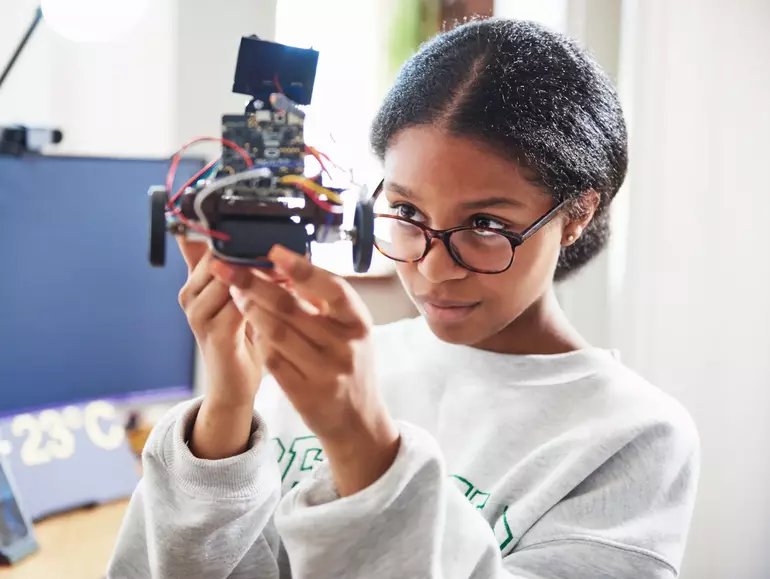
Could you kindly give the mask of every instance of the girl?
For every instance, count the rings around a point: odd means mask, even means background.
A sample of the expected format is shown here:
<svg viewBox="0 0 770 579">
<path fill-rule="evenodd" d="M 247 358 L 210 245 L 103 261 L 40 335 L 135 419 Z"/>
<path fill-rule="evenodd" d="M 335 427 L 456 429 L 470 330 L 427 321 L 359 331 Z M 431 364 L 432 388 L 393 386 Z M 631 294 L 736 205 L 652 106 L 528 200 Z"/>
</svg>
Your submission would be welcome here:
<svg viewBox="0 0 770 579">
<path fill-rule="evenodd" d="M 530 23 L 494 19 L 467 23 L 428 42 L 403 68 L 373 124 L 372 145 L 383 161 L 384 180 L 377 197 L 377 246 L 397 263 L 400 278 L 422 316 L 374 329 L 365 307 L 346 283 L 279 246 L 269 256 L 280 273 L 292 281 L 292 293 L 263 274 L 213 261 L 204 248 L 181 243 L 191 273 L 179 297 L 207 365 L 209 388 L 206 396 L 173 409 L 155 428 L 144 452 L 144 476 L 131 502 L 108 573 L 113 578 L 484 578 L 672 578 L 678 575 L 695 496 L 699 441 L 689 416 L 676 402 L 638 377 L 607 352 L 592 347 L 569 325 L 554 296 L 553 283 L 577 271 L 601 250 L 608 237 L 608 207 L 626 175 L 626 129 L 615 92 L 598 66 L 571 41 Z"/>
</svg>

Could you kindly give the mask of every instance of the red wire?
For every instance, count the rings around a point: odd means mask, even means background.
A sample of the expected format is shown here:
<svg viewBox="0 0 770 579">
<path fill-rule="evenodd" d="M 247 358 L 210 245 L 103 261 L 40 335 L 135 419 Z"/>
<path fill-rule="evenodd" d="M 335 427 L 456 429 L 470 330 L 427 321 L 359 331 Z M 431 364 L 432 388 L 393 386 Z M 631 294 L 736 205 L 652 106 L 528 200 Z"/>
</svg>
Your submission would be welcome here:
<svg viewBox="0 0 770 579">
<path fill-rule="evenodd" d="M 172 211 L 175 216 L 186 226 L 194 230 L 209 236 L 227 241 L 231 238 L 227 235 L 213 230 L 209 230 L 186 218 L 175 204 L 177 200 L 189 186 L 198 180 L 203 174 L 214 166 L 220 160 L 215 160 L 210 163 L 184 184 L 170 199 L 167 205 L 167 210 Z M 181 161 L 182 153 L 193 144 L 204 141 L 217 141 L 239 153 L 244 159 L 246 164 L 249 168 L 253 166 L 253 162 L 247 151 L 235 143 L 229 140 L 216 137 L 199 137 L 190 141 L 177 151 L 173 157 L 166 181 L 166 191 L 171 191 L 178 166 Z"/>
<path fill-rule="evenodd" d="M 207 229 L 188 219 L 182 214 L 180 208 L 174 205 L 177 200 L 189 186 L 196 182 L 203 174 L 214 166 L 219 161 L 218 159 L 208 164 L 189 180 L 170 198 L 167 207 L 185 226 L 211 237 L 227 241 L 231 238 L 223 233 Z M 240 146 L 230 140 L 214 137 L 198 137 L 185 144 L 173 157 L 166 181 L 166 190 L 171 191 L 178 166 L 181 161 L 182 153 L 193 144 L 204 141 L 217 141 L 239 153 L 244 159 L 248 168 L 253 167 L 253 162 L 248 153 Z M 341 212 L 341 208 L 321 200 L 311 188 L 298 184 L 294 185 L 300 189 L 317 205 L 326 212 L 335 214 Z M 306 149 L 316 158 L 324 171 L 329 173 L 320 157 L 324 157 L 336 166 L 332 160 L 326 154 L 318 152 L 311 148 Z M 279 91 L 283 93 L 276 75 L 275 82 Z"/>
<path fill-rule="evenodd" d="M 181 160 L 182 153 L 193 144 L 204 141 L 217 141 L 239 153 L 243 158 L 249 168 L 253 166 L 253 162 L 248 153 L 241 147 L 235 143 L 229 140 L 216 137 L 196 137 L 187 143 L 173 155 L 171 166 L 168 173 L 166 181 L 166 190 L 170 192 L 173 188 L 173 183 L 178 166 Z"/>
<path fill-rule="evenodd" d="M 229 241 L 231 237 L 226 234 L 213 230 L 209 230 L 195 222 L 191 221 L 181 214 L 181 210 L 176 206 L 173 210 L 174 215 L 187 227 L 208 236 L 225 241 Z"/>
<path fill-rule="evenodd" d="M 227 241 L 231 238 L 227 235 L 213 230 L 209 230 L 186 218 L 181 212 L 180 208 L 176 206 L 175 202 L 184 192 L 187 188 L 193 184 L 204 174 L 219 162 L 219 158 L 208 164 L 183 185 L 169 201 L 167 205 L 167 210 L 170 210 L 183 224 L 189 228 L 215 238 Z"/>
<path fill-rule="evenodd" d="M 322 171 L 325 172 L 327 176 L 331 179 L 332 177 L 325 165 L 318 151 L 312 147 L 306 146 L 306 152 L 313 156 L 318 162 L 321 167 Z"/>
<path fill-rule="evenodd" d="M 345 171 L 345 170 L 332 160 L 326 153 L 319 151 L 316 149 L 319 155 L 329 161 L 333 166 L 341 171 Z"/>
<path fill-rule="evenodd" d="M 179 197 L 183 194 L 185 190 L 196 182 L 201 176 L 207 172 L 212 168 L 218 163 L 220 159 L 216 159 L 208 164 L 197 173 L 184 184 L 180 188 L 173 197 L 170 198 L 166 208 L 170 209 L 174 206 Z"/>
<path fill-rule="evenodd" d="M 284 94 L 285 94 L 279 82 L 277 73 L 276 75 L 275 73 L 274 79 L 274 83 L 279 93 Z"/>
</svg>

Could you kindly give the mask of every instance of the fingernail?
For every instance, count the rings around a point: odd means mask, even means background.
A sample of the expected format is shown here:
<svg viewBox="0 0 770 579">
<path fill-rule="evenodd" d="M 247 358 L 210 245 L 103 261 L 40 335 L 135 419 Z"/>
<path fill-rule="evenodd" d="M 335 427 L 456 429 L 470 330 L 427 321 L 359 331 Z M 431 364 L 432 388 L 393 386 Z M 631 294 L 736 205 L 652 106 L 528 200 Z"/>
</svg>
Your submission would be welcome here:
<svg viewBox="0 0 770 579">
<path fill-rule="evenodd" d="M 299 256 L 294 252 L 280 245 L 274 245 L 271 249 L 268 256 L 269 258 L 275 265 L 277 270 L 285 272 L 295 262 Z"/>
<path fill-rule="evenodd" d="M 230 293 L 233 299 L 233 301 L 237 309 L 243 314 L 246 308 L 247 300 L 245 295 L 239 288 L 235 287 L 230 287 Z"/>
<path fill-rule="evenodd" d="M 272 278 L 274 282 L 279 282 L 289 277 L 286 272 L 283 268 L 276 264 L 274 264 L 273 270 L 273 274 Z"/>
<path fill-rule="evenodd" d="M 249 273 L 242 268 L 236 266 L 232 266 L 221 261 L 216 261 L 211 265 L 211 270 L 214 275 L 226 283 L 238 287 L 247 287 Z"/>
</svg>

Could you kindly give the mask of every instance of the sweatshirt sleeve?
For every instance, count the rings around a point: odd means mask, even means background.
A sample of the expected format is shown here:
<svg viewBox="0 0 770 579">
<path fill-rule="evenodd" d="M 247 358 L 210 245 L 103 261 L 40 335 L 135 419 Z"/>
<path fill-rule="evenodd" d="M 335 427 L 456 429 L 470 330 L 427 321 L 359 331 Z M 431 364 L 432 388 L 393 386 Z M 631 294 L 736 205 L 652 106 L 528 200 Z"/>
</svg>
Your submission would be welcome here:
<svg viewBox="0 0 770 579">
<path fill-rule="evenodd" d="M 635 579 L 642 577 L 653 579 L 672 579 L 678 576 L 673 564 L 653 551 L 606 538 L 591 526 L 598 524 L 589 511 L 602 500 L 606 509 L 623 512 L 624 484 L 615 484 L 567 503 L 557 518 L 536 523 L 539 538 L 523 549 L 504 554 L 491 526 L 445 475 L 438 445 L 429 434 L 411 425 L 401 423 L 402 445 L 393 466 L 373 485 L 354 495 L 342 498 L 337 497 L 327 465 L 320 467 L 311 478 L 293 489 L 279 504 L 276 513 L 276 523 L 287 551 L 294 579 L 375 577 L 381 579 L 411 577 L 451 579 Z M 678 535 L 680 554 L 689 521 L 686 513 L 682 521 L 676 521 L 668 539 Z M 672 527 L 664 519 L 666 506 L 661 506 L 662 511 L 649 514 L 646 524 L 664 528 Z M 637 521 L 626 521 L 628 533 L 644 535 L 652 529 Z M 653 488 L 652 494 L 665 497 L 668 489 Z"/>
<path fill-rule="evenodd" d="M 257 413 L 253 420 L 250 448 L 242 454 L 231 458 L 213 461 L 196 458 L 189 450 L 185 440 L 202 403 L 200 399 L 181 404 L 166 414 L 153 430 L 145 446 L 142 459 L 143 476 L 130 501 L 108 570 L 108 579 L 203 577 L 210 579 L 252 579 L 256 577 L 271 579 L 287 576 L 279 571 L 280 543 L 272 522 L 273 513 L 280 498 L 280 479 L 274 455 L 270 447 L 265 424 Z"/>
</svg>

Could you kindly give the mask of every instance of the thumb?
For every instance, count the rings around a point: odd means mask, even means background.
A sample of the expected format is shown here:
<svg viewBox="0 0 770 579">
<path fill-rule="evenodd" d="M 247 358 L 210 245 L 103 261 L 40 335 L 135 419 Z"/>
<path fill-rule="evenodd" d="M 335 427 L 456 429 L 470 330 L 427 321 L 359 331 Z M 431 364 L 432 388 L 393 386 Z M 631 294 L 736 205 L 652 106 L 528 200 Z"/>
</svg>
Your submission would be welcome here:
<svg viewBox="0 0 770 579">
<path fill-rule="evenodd" d="M 183 236 L 175 236 L 181 252 L 189 270 L 192 271 L 201 260 L 209 251 L 208 244 L 202 241 L 189 241 Z"/>
</svg>

